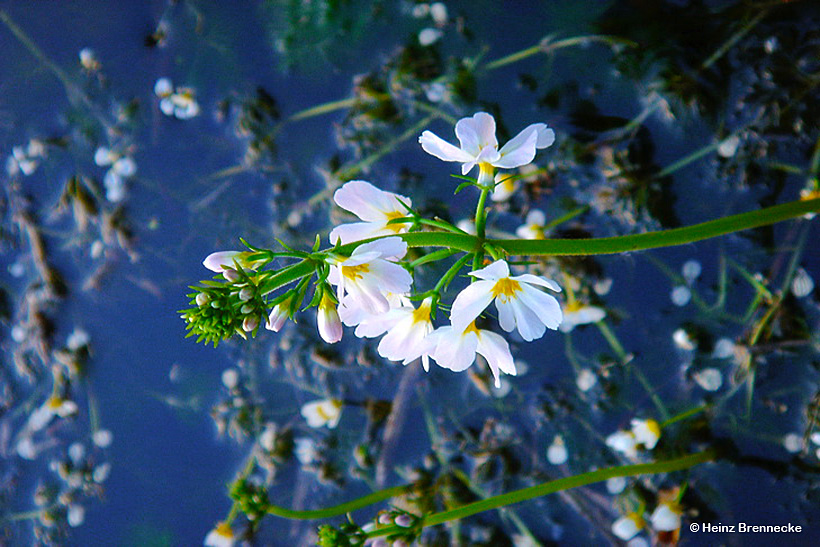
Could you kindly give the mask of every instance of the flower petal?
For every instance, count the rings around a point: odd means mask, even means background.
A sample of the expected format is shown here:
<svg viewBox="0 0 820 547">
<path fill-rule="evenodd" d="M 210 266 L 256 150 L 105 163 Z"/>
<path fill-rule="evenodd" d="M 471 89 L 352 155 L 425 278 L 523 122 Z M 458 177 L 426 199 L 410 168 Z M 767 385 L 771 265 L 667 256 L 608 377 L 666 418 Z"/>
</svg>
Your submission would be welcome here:
<svg viewBox="0 0 820 547">
<path fill-rule="evenodd" d="M 513 277 L 510 279 L 525 283 L 533 284 L 545 287 L 557 292 L 561 292 L 562 289 L 557 284 L 557 283 L 547 278 L 530 274 L 521 274 L 523 275 Z"/>
<path fill-rule="evenodd" d="M 372 222 L 357 222 L 339 225 L 332 230 L 329 235 L 330 242 L 334 245 L 339 241 L 343 244 L 367 239 L 381 235 L 394 233 L 385 229 L 383 224 Z"/>
<path fill-rule="evenodd" d="M 355 180 L 346 183 L 334 193 L 334 200 L 338 206 L 356 215 L 363 220 L 371 222 L 389 220 L 388 213 L 397 212 L 405 213 L 405 209 L 398 200 L 400 200 L 410 206 L 411 202 L 409 198 L 381 190 L 370 183 L 362 180 Z"/>
<path fill-rule="evenodd" d="M 491 291 L 494 281 L 479 281 L 472 284 L 460 292 L 455 299 L 452 305 L 450 319 L 454 329 L 460 332 L 464 331 L 484 310 L 489 305 L 493 298 Z"/>
<path fill-rule="evenodd" d="M 501 278 L 508 277 L 510 273 L 508 264 L 503 260 L 498 260 L 483 268 L 469 273 L 468 275 L 484 280 L 496 281 Z"/>
<path fill-rule="evenodd" d="M 462 118 L 456 125 L 456 132 L 457 136 L 462 133 L 471 131 L 477 138 L 475 153 L 488 146 L 497 149 L 498 143 L 496 136 L 496 123 L 493 116 L 485 112 L 478 112 L 470 118 Z M 462 148 L 473 154 L 473 149 L 468 148 L 463 144 Z"/>
<path fill-rule="evenodd" d="M 554 297 L 534 288 L 527 284 L 523 284 L 520 291 L 517 295 L 521 302 L 536 314 L 540 321 L 547 327 L 554 330 L 561 324 L 563 316 L 560 305 Z"/>
<path fill-rule="evenodd" d="M 545 328 L 542 317 L 518 298 L 512 298 L 510 301 L 515 319 L 516 326 L 523 339 L 528 342 L 542 337 L 545 332 Z"/>
<path fill-rule="evenodd" d="M 407 245 L 400 237 L 389 237 L 361 245 L 352 253 L 351 258 L 364 253 L 375 252 L 379 254 L 378 258 L 389 259 L 399 259 L 403 258 L 407 251 Z"/>
<path fill-rule="evenodd" d="M 512 332 L 515 328 L 516 322 L 512 306 L 510 300 L 503 300 L 499 298 L 495 298 L 495 305 L 498 312 L 499 325 L 506 332 Z"/>
<path fill-rule="evenodd" d="M 499 371 L 512 375 L 516 375 L 516 371 L 514 361 L 510 351 L 509 345 L 503 337 L 495 333 L 481 329 L 478 336 L 477 352 L 486 359 L 494 377 L 494 383 L 496 388 L 500 387 Z"/>
<path fill-rule="evenodd" d="M 463 162 L 468 162 L 472 160 L 474 156 L 463 150 L 445 141 L 433 133 L 428 130 L 423 132 L 419 139 L 419 141 L 424 151 L 444 161 Z"/>
<path fill-rule="evenodd" d="M 492 163 L 495 167 L 510 169 L 531 163 L 535 156 L 538 134 L 535 128 L 530 127 L 524 130 L 504 145 L 499 152 L 499 159 Z"/>
<path fill-rule="evenodd" d="M 432 356 L 436 363 L 445 368 L 458 372 L 465 370 L 470 367 L 475 360 L 476 350 L 478 338 L 474 332 L 466 333 L 461 332 L 457 333 L 453 327 L 440 327 L 441 333 Z"/>
</svg>

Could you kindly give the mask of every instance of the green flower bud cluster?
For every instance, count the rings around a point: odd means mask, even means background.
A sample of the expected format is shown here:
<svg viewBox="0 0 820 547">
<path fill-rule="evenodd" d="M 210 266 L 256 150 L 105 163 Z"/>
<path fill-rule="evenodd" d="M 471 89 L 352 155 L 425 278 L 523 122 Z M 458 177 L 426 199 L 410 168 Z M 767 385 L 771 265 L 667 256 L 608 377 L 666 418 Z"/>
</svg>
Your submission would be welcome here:
<svg viewBox="0 0 820 547">
<path fill-rule="evenodd" d="M 341 524 L 338 529 L 330 525 L 323 525 L 319 527 L 318 534 L 318 545 L 321 547 L 359 547 L 363 545 L 366 539 L 366 535 L 360 527 L 351 522 Z"/>
<path fill-rule="evenodd" d="M 240 509 L 250 521 L 256 521 L 266 514 L 269 506 L 267 489 L 262 485 L 256 485 L 244 478 L 240 478 L 235 481 L 231 487 L 230 496 L 238 505 Z"/>
<path fill-rule="evenodd" d="M 188 295 L 191 299 L 189 303 L 193 307 L 180 311 L 182 319 L 187 323 L 188 337 L 197 336 L 197 342 L 204 341 L 217 346 L 220 341 L 228 339 L 236 333 L 246 339 L 248 333 L 255 335 L 259 328 L 267 319 L 267 304 L 263 299 L 258 285 L 268 273 L 259 274 L 250 270 L 246 271 L 241 268 L 229 269 L 214 277 L 213 281 L 202 281 L 201 286 L 191 287 L 195 292 Z"/>
</svg>

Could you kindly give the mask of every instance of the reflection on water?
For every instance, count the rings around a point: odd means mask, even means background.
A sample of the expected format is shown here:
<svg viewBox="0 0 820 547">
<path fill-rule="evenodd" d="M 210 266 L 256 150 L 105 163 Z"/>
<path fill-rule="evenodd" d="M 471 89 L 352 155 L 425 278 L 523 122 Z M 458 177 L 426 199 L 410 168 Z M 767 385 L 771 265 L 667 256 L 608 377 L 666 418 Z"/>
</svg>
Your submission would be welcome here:
<svg viewBox="0 0 820 547">
<path fill-rule="evenodd" d="M 678 513 L 682 510 L 681 544 L 746 544 L 748 536 L 688 533 L 687 522 L 804 525 L 798 543 L 820 537 L 814 488 L 820 455 L 818 374 L 817 221 L 804 219 L 671 249 L 593 258 L 554 258 L 529 266 L 564 286 L 564 325 L 533 344 L 511 338 L 518 374 L 495 385 L 483 362 L 464 375 L 383 361 L 372 342 L 346 337 L 341 347 L 323 344 L 311 320 L 206 348 L 187 339 L 176 310 L 186 307 L 186 286 L 209 275 L 200 262 L 212 251 L 238 248 L 240 235 L 253 245 L 273 246 L 278 238 L 299 249 L 351 217 L 329 201 L 342 182 L 360 178 L 410 197 L 420 211 L 472 229 L 473 187 L 453 196 L 456 171 L 423 153 L 416 139 L 426 128 L 450 140 L 454 122 L 479 110 L 494 114 L 501 143 L 530 123 L 546 121 L 558 140 L 494 197 L 488 233 L 502 238 L 603 237 L 685 225 L 817 194 L 820 15 L 812 2 L 561 2 L 510 6 L 494 2 L 265 2 L 249 4 L 195 2 L 14 3 L 0 7 L 0 151 L 3 157 L 0 310 L 3 363 L 0 373 L 0 526 L 9 544 L 196 545 L 229 513 L 228 485 L 253 453 L 257 463 L 243 489 L 265 487 L 271 500 L 286 507 L 313 509 L 333 505 L 382 487 L 422 479 L 436 485 L 435 494 L 405 504 L 411 512 L 439 510 L 560 477 L 623 463 L 671 458 L 698 447 L 719 447 L 726 458 L 690 471 L 593 485 L 466 519 L 459 526 L 427 528 L 426 544 L 522 545 L 611 543 L 631 532 L 647 541 L 675 541 Z M 258 527 L 242 517 L 233 528 L 260 544 L 299 545 L 315 542 L 317 524 L 266 517 Z M 434 267 L 419 270 L 416 283 L 432 284 L 443 272 Z"/>
</svg>

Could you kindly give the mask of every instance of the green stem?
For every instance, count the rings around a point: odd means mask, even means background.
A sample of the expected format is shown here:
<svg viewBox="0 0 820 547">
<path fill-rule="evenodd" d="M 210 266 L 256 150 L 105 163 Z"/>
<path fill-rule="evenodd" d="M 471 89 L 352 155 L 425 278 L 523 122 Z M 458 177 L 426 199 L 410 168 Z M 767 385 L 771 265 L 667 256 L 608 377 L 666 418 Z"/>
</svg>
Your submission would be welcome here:
<svg viewBox="0 0 820 547">
<path fill-rule="evenodd" d="M 475 220 L 476 235 L 478 242 L 474 252 L 473 265 L 473 270 L 479 270 L 482 264 L 484 254 L 483 243 L 485 239 L 486 217 L 486 213 L 485 208 L 486 204 L 486 200 L 491 188 L 489 185 L 482 185 L 480 194 L 476 209 Z"/>
<path fill-rule="evenodd" d="M 660 428 L 664 428 L 676 422 L 681 421 L 687 419 L 692 416 L 696 415 L 704 411 L 708 408 L 708 405 L 700 405 L 702 406 L 695 407 L 670 418 L 667 419 L 660 424 Z"/>
<path fill-rule="evenodd" d="M 295 520 L 309 520 L 327 518 L 346 514 L 388 499 L 399 496 L 411 490 L 413 485 L 400 485 L 375 492 L 348 502 L 323 509 L 313 510 L 294 510 L 274 505 L 268 505 L 267 512 L 273 515 Z"/>
<path fill-rule="evenodd" d="M 625 477 L 650 474 L 666 473 L 686 469 L 715 459 L 716 455 L 711 449 L 675 459 L 651 463 L 637 464 L 602 469 L 559 479 L 471 503 L 451 510 L 440 512 L 423 519 L 422 528 L 468 517 L 482 512 L 507 506 L 561 491 L 604 481 L 614 477 Z M 373 531 L 368 537 L 384 536 L 394 533 L 397 529 L 393 527 Z"/>
<path fill-rule="evenodd" d="M 730 216 L 686 227 L 625 236 L 589 239 L 507 240 L 486 240 L 492 245 L 505 251 L 510 255 L 526 256 L 589 255 L 618 253 L 681 245 L 799 217 L 810 212 L 820 212 L 820 199 L 796 201 L 759 210 Z M 411 247 L 446 247 L 472 253 L 482 248 L 482 240 L 475 235 L 440 232 L 411 232 L 388 237 L 400 237 Z M 312 272 L 314 267 L 313 262 L 309 260 L 297 263 L 282 270 L 267 280 L 263 287 L 263 294 L 267 294 Z M 379 237 L 344 245 L 334 250 L 340 254 L 350 253 L 359 245 L 384 237 Z"/>
</svg>

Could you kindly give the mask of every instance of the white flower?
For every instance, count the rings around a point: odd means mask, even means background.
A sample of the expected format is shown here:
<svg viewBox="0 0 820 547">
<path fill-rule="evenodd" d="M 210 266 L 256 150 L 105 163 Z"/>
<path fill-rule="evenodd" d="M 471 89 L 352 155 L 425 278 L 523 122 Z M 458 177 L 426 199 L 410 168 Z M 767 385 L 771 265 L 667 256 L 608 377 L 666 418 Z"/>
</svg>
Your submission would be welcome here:
<svg viewBox="0 0 820 547">
<path fill-rule="evenodd" d="M 58 396 L 53 395 L 40 407 L 29 416 L 28 427 L 34 431 L 38 431 L 44 428 L 55 417 L 59 417 L 64 418 L 78 413 L 78 407 L 76 403 L 68 399 L 64 399 Z"/>
<path fill-rule="evenodd" d="M 448 13 L 446 5 L 441 2 L 436 2 L 430 5 L 430 14 L 437 26 L 442 26 L 446 24 L 448 20 Z"/>
<path fill-rule="evenodd" d="M 172 83 L 170 79 L 164 77 L 158 79 L 155 84 L 154 88 L 154 92 L 159 98 L 163 98 L 168 97 L 173 93 L 174 88 Z"/>
<path fill-rule="evenodd" d="M 615 495 L 619 494 L 625 490 L 627 483 L 626 478 L 622 477 L 613 477 L 606 480 L 606 486 L 607 490 L 611 495 Z"/>
<path fill-rule="evenodd" d="M 302 416 L 306 419 L 309 426 L 315 428 L 326 426 L 333 430 L 338 424 L 340 420 L 343 403 L 335 399 L 326 399 L 308 403 L 302 406 L 301 411 Z"/>
<path fill-rule="evenodd" d="M 679 529 L 681 525 L 681 511 L 677 504 L 670 502 L 665 502 L 658 505 L 650 517 L 652 527 L 657 531 L 673 531 Z"/>
<path fill-rule="evenodd" d="M 434 330 L 430 318 L 432 299 L 428 297 L 423 300 L 417 309 L 407 305 L 387 313 L 398 317 L 397 321 L 392 325 L 379 343 L 378 350 L 379 355 L 392 361 L 401 361 L 405 365 L 421 357 L 423 369 L 429 371 L 429 356 L 425 352 L 424 338 Z"/>
<path fill-rule="evenodd" d="M 346 183 L 334 193 L 334 200 L 338 206 L 358 216 L 363 222 L 343 224 L 334 228 L 331 232 L 329 238 L 332 244 L 336 244 L 340 239 L 342 244 L 384 235 L 393 235 L 407 231 L 409 224 L 405 223 L 387 224 L 390 220 L 407 217 L 408 213 L 402 202 L 409 206 L 413 205 L 410 199 L 404 196 L 380 190 L 368 182 L 359 180 Z"/>
<path fill-rule="evenodd" d="M 783 437 L 782 442 L 785 449 L 790 453 L 795 454 L 801 451 L 803 443 L 803 440 L 801 436 L 795 433 L 788 433 Z"/>
<path fill-rule="evenodd" d="M 690 337 L 686 330 L 682 328 L 677 328 L 673 333 L 673 340 L 676 346 L 682 350 L 688 351 L 692 351 L 697 347 L 697 343 Z"/>
<path fill-rule="evenodd" d="M 100 64 L 96 57 L 95 53 L 91 48 L 85 47 L 79 51 L 79 58 L 81 66 L 86 70 L 90 72 L 96 71 L 100 68 Z"/>
<path fill-rule="evenodd" d="M 225 522 L 220 522 L 216 527 L 207 534 L 203 544 L 206 547 L 232 547 L 235 543 L 235 537 L 232 529 L 229 523 Z"/>
<path fill-rule="evenodd" d="M 691 290 L 687 286 L 683 285 L 679 285 L 674 287 L 670 294 L 670 298 L 675 305 L 679 307 L 682 307 L 687 305 L 691 299 L 692 295 Z"/>
<path fill-rule="evenodd" d="M 564 310 L 563 320 L 560 326 L 561 332 L 571 332 L 576 326 L 580 325 L 596 323 L 602 320 L 606 317 L 606 311 L 599 307 L 589 305 L 576 301 L 567 305 Z"/>
<path fill-rule="evenodd" d="M 494 377 L 494 384 L 496 388 L 500 387 L 500 372 L 512 375 L 516 375 L 515 365 L 507 342 L 499 335 L 490 331 L 477 329 L 474 323 L 470 323 L 464 330 L 457 330 L 452 326 L 440 327 L 426 337 L 424 351 L 428 354 L 442 367 L 458 372 L 466 370 L 475 361 L 476 353 L 480 354 L 486 359 Z"/>
<path fill-rule="evenodd" d="M 560 435 L 556 435 L 552 443 L 547 450 L 547 460 L 553 465 L 563 465 L 568 459 L 568 451 L 565 443 L 563 439 Z"/>
<path fill-rule="evenodd" d="M 112 444 L 113 440 L 113 435 L 111 431 L 107 429 L 99 429 L 92 434 L 92 441 L 97 447 L 102 448 L 107 448 Z"/>
<path fill-rule="evenodd" d="M 496 135 L 496 123 L 492 116 L 484 112 L 479 112 L 471 117 L 461 119 L 456 123 L 455 132 L 460 144 L 460 148 L 447 142 L 428 130 L 423 132 L 419 139 L 423 149 L 428 153 L 442 160 L 462 163 L 462 174 L 465 175 L 472 170 L 475 165 L 480 165 L 483 172 L 489 171 L 489 166 L 507 169 L 518 167 L 530 163 L 534 158 L 537 149 L 542 149 L 551 145 L 555 140 L 554 131 L 542 123 L 531 124 L 508 142 L 499 150 Z"/>
<path fill-rule="evenodd" d="M 354 250 L 350 257 L 334 257 L 328 260 L 331 265 L 328 281 L 337 286 L 337 295 L 340 302 L 344 304 L 348 298 L 352 299 L 369 314 L 386 313 L 390 308 L 386 293 L 403 294 L 408 292 L 412 283 L 412 277 L 404 268 L 387 260 L 401 258 L 406 254 L 407 244 L 399 238 L 391 237 L 361 245 Z"/>
<path fill-rule="evenodd" d="M 660 424 L 654 419 L 643 420 L 637 419 L 631 419 L 631 430 L 637 443 L 643 445 L 646 449 L 651 450 L 656 446 L 661 434 Z"/>
<path fill-rule="evenodd" d="M 299 462 L 304 465 L 308 465 L 318 459 L 318 453 L 315 442 L 311 438 L 301 437 L 294 440 L 294 453 Z"/>
<path fill-rule="evenodd" d="M 40 159 L 45 157 L 46 148 L 43 142 L 38 139 L 31 139 L 26 147 L 20 146 L 14 146 L 12 149 L 12 155 L 8 157 L 6 165 L 7 172 L 9 176 L 13 176 L 20 172 L 27 177 L 33 174 L 39 165 Z"/>
<path fill-rule="evenodd" d="M 244 259 L 250 254 L 246 251 L 219 251 L 208 255 L 202 263 L 208 269 L 217 273 L 222 273 L 229 269 L 233 271 L 235 261 L 245 268 L 246 265 Z"/>
<path fill-rule="evenodd" d="M 436 42 L 443 36 L 443 32 L 439 29 L 435 28 L 424 28 L 419 32 L 418 37 L 419 44 L 422 46 L 429 46 Z"/>
<path fill-rule="evenodd" d="M 90 341 L 90 337 L 86 330 L 76 326 L 73 331 L 68 335 L 66 344 L 68 349 L 72 351 L 77 351 L 87 346 Z"/>
<path fill-rule="evenodd" d="M 532 209 L 528 213 L 524 224 L 518 227 L 515 234 L 520 238 L 525 239 L 531 239 L 536 240 L 545 238 L 545 231 L 546 217 L 543 211 L 536 209 Z"/>
<path fill-rule="evenodd" d="M 585 368 L 580 370 L 576 379 L 576 384 L 579 390 L 583 392 L 586 392 L 593 388 L 597 383 L 598 379 L 595 373 L 591 369 Z"/>
<path fill-rule="evenodd" d="M 200 108 L 194 96 L 194 89 L 187 87 L 179 87 L 175 89 L 171 81 L 167 78 L 159 78 L 155 84 L 154 91 L 157 96 L 160 100 L 160 109 L 165 115 L 175 117 L 182 120 L 189 119 L 199 114 Z"/>
<path fill-rule="evenodd" d="M 640 532 L 640 531 L 645 525 L 643 518 L 638 514 L 633 512 L 621 517 L 614 522 L 611 529 L 613 534 L 621 540 L 628 541 Z"/>
<path fill-rule="evenodd" d="M 329 294 L 327 293 L 322 295 L 317 311 L 317 325 L 320 335 L 324 341 L 330 344 L 338 342 L 342 337 L 343 333 L 343 329 L 336 304 Z"/>
<path fill-rule="evenodd" d="M 85 510 L 83 506 L 78 504 L 73 503 L 68 505 L 67 512 L 67 521 L 70 527 L 77 527 L 81 525 L 84 521 L 85 517 Z"/>
<path fill-rule="evenodd" d="M 637 458 L 637 442 L 633 432 L 628 431 L 619 430 L 608 436 L 605 441 L 606 445 L 614 450 L 623 454 L 630 458 Z"/>
<path fill-rule="evenodd" d="M 532 286 L 542 286 L 554 291 L 561 291 L 560 287 L 552 280 L 530 274 L 511 277 L 508 264 L 504 260 L 499 260 L 482 269 L 469 273 L 480 280 L 467 287 L 456 297 L 451 309 L 451 321 L 455 330 L 462 331 L 478 317 L 493 300 L 498 311 L 500 325 L 505 332 L 512 332 L 516 327 L 524 340 L 530 341 L 542 337 L 547 327 L 555 330 L 562 321 L 561 307 L 555 298 Z"/>
<path fill-rule="evenodd" d="M 723 381 L 722 374 L 717 368 L 709 367 L 693 373 L 693 378 L 698 385 L 703 389 L 711 392 L 718 391 L 722 385 Z"/>
</svg>

